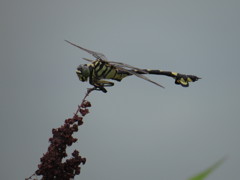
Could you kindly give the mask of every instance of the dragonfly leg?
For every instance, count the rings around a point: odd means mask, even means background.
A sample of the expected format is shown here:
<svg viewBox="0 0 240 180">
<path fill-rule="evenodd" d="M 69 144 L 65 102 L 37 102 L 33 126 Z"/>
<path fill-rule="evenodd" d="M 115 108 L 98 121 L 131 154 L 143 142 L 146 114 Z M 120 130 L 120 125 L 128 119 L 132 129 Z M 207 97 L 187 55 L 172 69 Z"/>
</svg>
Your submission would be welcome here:
<svg viewBox="0 0 240 180">
<path fill-rule="evenodd" d="M 95 86 L 94 89 L 94 90 L 101 91 L 105 93 L 108 91 L 103 87 L 99 86 Z"/>
<path fill-rule="evenodd" d="M 103 80 L 98 80 L 98 81 L 94 83 L 94 85 L 99 86 L 105 87 L 109 87 L 114 86 L 114 83 L 109 81 Z"/>
<path fill-rule="evenodd" d="M 96 90 L 99 90 L 105 93 L 108 91 L 103 87 L 109 87 L 114 86 L 114 83 L 109 81 L 101 80 L 96 81 L 94 84 L 93 84 Z"/>
</svg>

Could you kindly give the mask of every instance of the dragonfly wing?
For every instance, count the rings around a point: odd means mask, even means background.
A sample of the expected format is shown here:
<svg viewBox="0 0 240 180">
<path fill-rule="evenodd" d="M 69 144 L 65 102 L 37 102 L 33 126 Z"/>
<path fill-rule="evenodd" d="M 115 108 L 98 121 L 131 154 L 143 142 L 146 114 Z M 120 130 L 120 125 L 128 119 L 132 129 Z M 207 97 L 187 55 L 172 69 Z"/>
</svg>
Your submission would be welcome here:
<svg viewBox="0 0 240 180">
<path fill-rule="evenodd" d="M 87 61 L 89 62 L 93 62 L 95 61 L 87 58 L 82 58 L 82 59 Z"/>
<path fill-rule="evenodd" d="M 136 70 L 143 73 L 148 74 L 148 72 L 142 69 L 129 65 L 124 63 L 112 61 L 108 61 L 109 63 L 115 66 L 125 68 L 123 67 L 131 68 L 131 70 Z"/>
<path fill-rule="evenodd" d="M 90 50 L 87 49 L 77 45 L 67 40 L 65 40 L 65 41 L 74 46 L 82 50 L 87 52 L 93 56 L 98 59 L 100 59 L 104 61 L 107 61 L 107 59 L 105 55 L 101 53 L 100 53 Z"/>
<path fill-rule="evenodd" d="M 141 74 L 139 74 L 133 71 L 134 70 L 129 70 L 121 67 L 117 65 L 114 66 L 118 68 L 117 69 L 127 72 L 140 78 L 150 82 L 154 84 L 163 88 L 165 87 L 163 86 L 158 83 L 154 81 L 153 81 L 145 76 Z"/>
</svg>

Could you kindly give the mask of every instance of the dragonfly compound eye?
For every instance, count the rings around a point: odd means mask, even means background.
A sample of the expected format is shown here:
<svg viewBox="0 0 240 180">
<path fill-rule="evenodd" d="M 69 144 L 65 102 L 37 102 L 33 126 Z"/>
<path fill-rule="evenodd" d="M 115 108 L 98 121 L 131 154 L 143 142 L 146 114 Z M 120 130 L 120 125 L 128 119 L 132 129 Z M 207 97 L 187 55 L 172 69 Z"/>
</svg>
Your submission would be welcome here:
<svg viewBox="0 0 240 180">
<path fill-rule="evenodd" d="M 80 81 L 84 81 L 83 82 L 88 80 L 89 74 L 89 68 L 86 64 L 84 65 L 79 65 L 76 72 L 78 76 Z"/>
</svg>

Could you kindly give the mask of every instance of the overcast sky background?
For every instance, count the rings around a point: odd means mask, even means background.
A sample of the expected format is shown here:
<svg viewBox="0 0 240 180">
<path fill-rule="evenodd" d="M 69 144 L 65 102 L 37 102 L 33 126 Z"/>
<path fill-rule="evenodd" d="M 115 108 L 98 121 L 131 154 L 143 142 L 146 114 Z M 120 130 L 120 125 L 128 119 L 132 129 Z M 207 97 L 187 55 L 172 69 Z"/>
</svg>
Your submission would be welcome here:
<svg viewBox="0 0 240 180">
<path fill-rule="evenodd" d="M 0 114 L 1 121 L 0 132 L 1 151 L 0 156 L 0 179 L 18 180 L 30 176 L 37 168 L 40 159 L 47 149 L 52 127 L 56 128 L 63 124 L 64 120 L 72 116 L 90 84 L 80 82 L 75 73 L 76 67 L 84 62 L 81 57 L 91 58 L 88 54 L 64 42 L 66 39 L 89 49 L 104 53 L 110 60 L 119 61 L 139 67 L 167 70 L 197 75 L 203 78 L 197 82 L 191 83 L 189 89 L 174 85 L 174 80 L 168 77 L 156 76 L 150 77 L 167 88 L 163 89 L 136 77 L 125 78 L 121 83 L 116 82 L 114 87 L 108 88 L 108 93 L 93 92 L 88 99 L 92 104 L 91 113 L 84 118 L 84 124 L 75 135 L 79 140 L 74 146 L 87 161 L 77 179 L 90 180 L 121 180 L 125 179 L 138 180 L 183 180 L 204 169 L 223 157 L 228 156 L 228 160 L 207 179 L 212 180 L 232 180 L 239 179 L 240 165 L 240 94 L 239 72 L 240 64 L 240 0 L 117 0 L 40 0 L 1 0 L 0 5 Z"/>
</svg>

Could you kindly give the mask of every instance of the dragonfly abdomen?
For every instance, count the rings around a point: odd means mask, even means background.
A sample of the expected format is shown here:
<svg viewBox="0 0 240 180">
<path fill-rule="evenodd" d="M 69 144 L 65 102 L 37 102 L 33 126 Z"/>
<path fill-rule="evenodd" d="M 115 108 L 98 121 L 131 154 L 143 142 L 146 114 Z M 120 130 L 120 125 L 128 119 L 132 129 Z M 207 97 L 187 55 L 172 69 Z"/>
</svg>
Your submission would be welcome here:
<svg viewBox="0 0 240 180">
<path fill-rule="evenodd" d="M 198 80 L 199 78 L 200 80 L 200 78 L 194 75 L 190 75 L 182 74 L 175 72 L 168 71 L 156 70 L 146 69 L 142 69 L 142 71 L 134 70 L 136 73 L 142 74 L 146 74 L 161 75 L 167 76 L 171 77 L 175 79 L 175 84 L 179 84 L 183 86 L 183 87 L 187 87 L 189 86 L 189 82 L 194 82 Z"/>
</svg>

